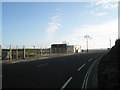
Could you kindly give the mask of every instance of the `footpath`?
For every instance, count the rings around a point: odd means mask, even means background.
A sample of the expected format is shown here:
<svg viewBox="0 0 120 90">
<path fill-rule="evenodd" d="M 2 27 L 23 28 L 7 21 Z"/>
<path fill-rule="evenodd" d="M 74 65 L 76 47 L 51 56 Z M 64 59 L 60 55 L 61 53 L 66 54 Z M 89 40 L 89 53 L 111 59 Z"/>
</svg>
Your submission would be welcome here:
<svg viewBox="0 0 120 90">
<path fill-rule="evenodd" d="M 33 57 L 28 57 L 30 58 L 26 57 L 25 59 L 20 58 L 22 59 L 18 59 L 4 60 L 0 60 L 0 63 L 4 64 L 8 64 L 15 63 L 24 62 L 31 61 L 44 59 L 51 58 L 65 56 L 72 55 L 74 54 L 52 54 L 50 55 L 44 55 Z"/>
</svg>

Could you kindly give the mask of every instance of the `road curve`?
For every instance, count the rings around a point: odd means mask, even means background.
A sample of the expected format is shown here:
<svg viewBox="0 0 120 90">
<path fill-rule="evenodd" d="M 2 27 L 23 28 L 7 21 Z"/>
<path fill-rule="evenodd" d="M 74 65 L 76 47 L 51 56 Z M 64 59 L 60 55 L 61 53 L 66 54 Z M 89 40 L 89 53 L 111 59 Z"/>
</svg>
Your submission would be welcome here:
<svg viewBox="0 0 120 90">
<path fill-rule="evenodd" d="M 66 88 L 82 88 L 83 90 L 86 88 L 92 88 L 91 83 L 92 77 L 94 74 L 92 70 L 93 69 L 95 64 L 105 53 L 106 52 L 96 52 L 94 53 L 90 53 L 76 54 L 69 56 L 58 57 L 46 59 L 26 62 L 8 64 L 3 65 L 2 68 L 3 73 L 2 74 L 2 86 L 3 90 L 5 88 L 57 88 L 61 90 L 65 89 Z"/>
</svg>

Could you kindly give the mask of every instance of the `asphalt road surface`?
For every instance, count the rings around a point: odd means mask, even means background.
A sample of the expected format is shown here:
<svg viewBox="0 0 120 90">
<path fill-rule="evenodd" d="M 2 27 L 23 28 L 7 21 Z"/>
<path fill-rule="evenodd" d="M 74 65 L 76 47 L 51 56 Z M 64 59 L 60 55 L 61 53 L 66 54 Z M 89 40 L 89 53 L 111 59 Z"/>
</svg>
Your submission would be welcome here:
<svg viewBox="0 0 120 90">
<path fill-rule="evenodd" d="M 92 88 L 92 86 L 91 84 L 93 75 L 95 74 L 93 70 L 95 68 L 94 66 L 99 59 L 106 53 L 104 52 L 93 52 L 95 53 L 90 53 L 76 54 L 68 56 L 58 57 L 46 59 L 32 61 L 15 63 L 9 64 L 4 64 L 2 67 L 2 86 L 3 90 L 5 88 L 57 88 L 60 90 L 62 90 L 68 88 L 80 88 L 83 90 L 86 88 Z"/>
</svg>

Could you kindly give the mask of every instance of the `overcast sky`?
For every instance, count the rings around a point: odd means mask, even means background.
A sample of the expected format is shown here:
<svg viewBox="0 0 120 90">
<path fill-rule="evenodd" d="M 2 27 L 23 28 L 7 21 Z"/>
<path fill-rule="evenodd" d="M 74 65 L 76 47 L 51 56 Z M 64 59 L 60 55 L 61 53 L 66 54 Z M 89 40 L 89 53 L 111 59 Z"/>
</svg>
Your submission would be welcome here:
<svg viewBox="0 0 120 90">
<path fill-rule="evenodd" d="M 20 45 L 18 46 L 21 47 L 24 45 L 27 47 L 29 47 L 33 48 L 33 46 L 36 46 L 36 48 L 41 48 L 39 47 L 45 48 L 50 47 L 51 44 L 56 43 L 61 43 L 66 42 L 70 45 L 81 45 L 82 49 L 86 49 L 86 41 L 84 37 L 85 35 L 89 35 L 92 39 L 89 39 L 89 48 L 93 49 L 98 48 L 109 48 L 110 46 L 110 38 L 113 47 L 115 41 L 118 37 L 118 2 L 107 2 L 104 0 L 98 0 L 98 2 L 2 2 L 2 43 L 4 47 L 4 48 L 8 48 L 10 44 L 12 47 L 16 47 L 16 45 Z M 107 0 L 110 1 L 112 0 Z"/>
</svg>

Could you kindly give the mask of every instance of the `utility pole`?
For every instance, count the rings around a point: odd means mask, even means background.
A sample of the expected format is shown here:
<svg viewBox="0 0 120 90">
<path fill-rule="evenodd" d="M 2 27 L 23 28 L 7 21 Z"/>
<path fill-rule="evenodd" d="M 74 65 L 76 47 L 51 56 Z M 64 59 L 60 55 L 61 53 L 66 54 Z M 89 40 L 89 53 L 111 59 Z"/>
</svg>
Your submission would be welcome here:
<svg viewBox="0 0 120 90">
<path fill-rule="evenodd" d="M 87 39 L 86 40 L 87 51 L 88 53 L 88 39 L 90 39 L 90 36 L 87 35 L 83 37 Z"/>
</svg>

